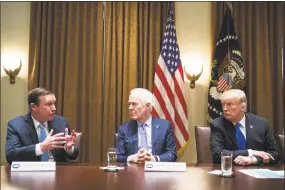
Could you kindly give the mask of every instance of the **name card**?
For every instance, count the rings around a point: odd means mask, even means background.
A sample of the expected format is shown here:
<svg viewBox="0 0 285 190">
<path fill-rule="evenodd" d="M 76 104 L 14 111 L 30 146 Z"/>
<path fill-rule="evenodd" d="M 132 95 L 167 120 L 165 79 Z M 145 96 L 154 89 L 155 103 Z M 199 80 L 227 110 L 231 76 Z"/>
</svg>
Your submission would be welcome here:
<svg viewBox="0 0 285 190">
<path fill-rule="evenodd" d="M 56 163 L 54 162 L 12 162 L 11 167 L 11 171 L 55 171 L 56 169 Z"/>
<path fill-rule="evenodd" d="M 145 171 L 164 171 L 181 172 L 186 171 L 186 163 L 184 162 L 145 162 Z"/>
</svg>

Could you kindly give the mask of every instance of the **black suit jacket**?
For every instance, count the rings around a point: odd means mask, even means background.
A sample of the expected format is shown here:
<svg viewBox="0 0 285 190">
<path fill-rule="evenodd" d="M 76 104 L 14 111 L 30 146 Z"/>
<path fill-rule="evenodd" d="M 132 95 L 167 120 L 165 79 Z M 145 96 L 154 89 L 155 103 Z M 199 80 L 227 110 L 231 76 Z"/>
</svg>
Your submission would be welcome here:
<svg viewBox="0 0 285 190">
<path fill-rule="evenodd" d="M 30 112 L 29 114 L 17 117 L 14 119 L 8 122 L 8 126 L 6 140 L 6 158 L 10 165 L 12 161 L 40 161 L 40 156 L 36 156 L 35 151 L 35 147 L 37 143 L 39 143 L 38 137 L 32 118 Z M 68 125 L 67 120 L 63 117 L 55 115 L 53 120 L 48 122 L 49 131 L 53 128 L 53 134 L 61 133 L 65 133 L 65 128 L 68 127 L 70 134 L 70 129 Z M 76 159 L 79 151 L 77 146 L 74 146 L 74 150 L 72 155 L 67 155 L 66 151 L 62 148 L 60 149 L 55 149 L 51 151 L 56 162 L 66 162 L 66 155 L 70 159 Z"/>
<path fill-rule="evenodd" d="M 278 149 L 277 144 L 271 131 L 269 127 L 268 121 L 263 118 L 250 113 L 245 113 L 246 121 L 246 149 L 251 149 L 260 151 L 264 151 L 271 154 L 275 160 L 270 160 L 271 164 L 278 163 L 280 156 Z M 243 156 L 248 156 L 248 150 L 238 150 L 238 147 L 236 139 L 236 133 L 235 126 L 229 121 L 223 117 L 218 118 L 214 120 L 210 123 L 211 132 L 210 139 L 210 145 L 214 164 L 215 163 L 221 163 L 221 154 L 222 150 L 233 150 L 233 159 L 240 155 Z M 257 157 L 258 163 L 262 164 L 262 158 Z"/>
</svg>

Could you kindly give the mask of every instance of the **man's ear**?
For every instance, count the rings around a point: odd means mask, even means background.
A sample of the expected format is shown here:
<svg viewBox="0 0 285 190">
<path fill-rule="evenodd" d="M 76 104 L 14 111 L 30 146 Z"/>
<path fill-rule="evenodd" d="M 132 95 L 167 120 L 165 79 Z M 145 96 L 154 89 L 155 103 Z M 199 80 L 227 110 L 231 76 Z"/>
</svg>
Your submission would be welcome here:
<svg viewBox="0 0 285 190">
<path fill-rule="evenodd" d="M 243 103 L 241 105 L 241 111 L 244 112 L 246 111 L 246 105 L 247 104 Z"/>
<path fill-rule="evenodd" d="M 147 103 L 146 105 L 149 110 L 150 108 L 150 103 Z"/>
<path fill-rule="evenodd" d="M 35 110 L 37 107 L 37 105 L 33 103 L 30 104 L 30 108 L 32 111 L 36 111 Z"/>
</svg>

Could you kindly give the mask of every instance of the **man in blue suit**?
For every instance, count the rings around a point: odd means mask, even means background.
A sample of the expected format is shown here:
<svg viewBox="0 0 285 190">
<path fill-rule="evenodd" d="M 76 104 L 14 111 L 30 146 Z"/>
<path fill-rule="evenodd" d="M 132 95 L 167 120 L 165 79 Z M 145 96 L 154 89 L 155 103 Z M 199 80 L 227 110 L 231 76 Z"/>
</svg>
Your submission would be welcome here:
<svg viewBox="0 0 285 190">
<path fill-rule="evenodd" d="M 173 130 L 169 121 L 162 119 L 152 117 L 151 113 L 154 102 L 154 98 L 151 92 L 145 89 L 140 88 L 136 88 L 131 91 L 129 98 L 129 109 L 131 120 L 128 121 L 120 126 L 118 133 L 118 162 L 124 162 L 143 163 L 146 161 L 150 161 L 173 162 L 176 160 L 177 156 L 176 146 L 173 133 Z"/>
<path fill-rule="evenodd" d="M 63 117 L 55 115 L 55 105 L 56 99 L 54 93 L 44 88 L 36 88 L 29 92 L 28 97 L 29 113 L 25 115 L 17 117 L 8 122 L 8 126 L 6 140 L 6 158 L 9 163 L 16 161 L 47 161 L 66 162 L 66 156 L 70 159 L 76 159 L 79 151 L 76 145 L 76 136 L 70 136 L 70 129 L 68 125 L 67 120 Z"/>
</svg>

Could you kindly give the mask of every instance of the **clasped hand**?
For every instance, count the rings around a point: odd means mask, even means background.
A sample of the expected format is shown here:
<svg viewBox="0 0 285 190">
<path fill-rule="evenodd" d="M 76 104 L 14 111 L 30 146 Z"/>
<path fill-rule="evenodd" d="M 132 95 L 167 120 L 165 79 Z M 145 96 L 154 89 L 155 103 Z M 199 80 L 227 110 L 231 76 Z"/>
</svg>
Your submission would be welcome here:
<svg viewBox="0 0 285 190">
<path fill-rule="evenodd" d="M 153 155 L 151 153 L 144 149 L 140 149 L 137 153 L 131 156 L 131 160 L 130 161 L 134 163 L 145 163 L 147 161 L 154 161 L 155 159 Z"/>
<path fill-rule="evenodd" d="M 66 145 L 66 147 L 69 151 L 72 147 L 72 146 L 76 144 L 76 138 L 73 136 L 68 135 L 64 136 L 64 133 L 60 133 L 53 135 L 53 129 L 52 129 L 49 134 L 46 138 L 41 144 L 40 147 L 43 153 L 44 152 L 50 150 L 52 150 L 56 148 L 64 148 L 65 143 Z"/>
<path fill-rule="evenodd" d="M 146 161 L 150 161 L 152 156 L 152 154 L 146 150 L 145 149 L 141 149 L 138 151 L 138 155 L 137 155 L 138 157 L 137 162 L 140 163 L 145 163 Z"/>
</svg>

